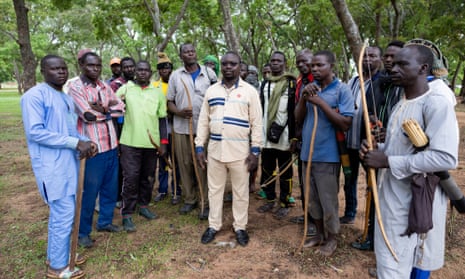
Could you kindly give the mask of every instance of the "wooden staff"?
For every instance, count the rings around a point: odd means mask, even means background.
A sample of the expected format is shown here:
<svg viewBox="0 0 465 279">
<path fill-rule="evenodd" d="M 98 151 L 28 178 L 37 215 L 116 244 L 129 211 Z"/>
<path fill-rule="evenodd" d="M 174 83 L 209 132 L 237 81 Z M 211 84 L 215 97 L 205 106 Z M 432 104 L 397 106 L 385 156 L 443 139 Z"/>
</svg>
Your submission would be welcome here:
<svg viewBox="0 0 465 279">
<path fill-rule="evenodd" d="M 280 176 L 289 169 L 292 165 L 298 158 L 298 156 L 293 156 L 284 168 L 280 171 L 274 176 L 271 176 L 272 178 L 266 181 L 262 184 L 261 183 L 260 187 L 263 188 L 267 186 L 277 180 L 279 176 Z"/>
<path fill-rule="evenodd" d="M 364 122 L 366 130 L 368 150 L 370 151 L 373 150 L 373 146 L 370 127 L 370 122 L 367 105 L 366 97 L 366 93 L 364 84 L 362 63 L 363 65 L 363 57 L 367 44 L 367 40 L 363 45 L 359 55 L 358 68 L 360 87 Z M 367 168 L 368 180 L 368 186 L 371 187 L 372 191 L 376 214 L 381 232 L 386 245 L 394 258 L 398 263 L 398 258 L 389 241 L 386 234 L 383 223 L 379 205 L 379 200 L 377 188 L 376 177 L 374 168 Z"/>
<path fill-rule="evenodd" d="M 195 151 L 194 144 L 194 140 L 193 121 L 193 117 L 189 117 L 189 135 L 191 151 L 193 162 L 194 170 L 197 182 L 199 188 L 201 203 L 201 214 L 205 213 L 204 212 L 204 200 L 203 187 L 202 183 L 198 169 Z M 187 97 L 189 105 L 190 108 L 193 109 L 192 102 L 190 95 L 190 93 L 184 81 L 181 78 L 181 81 L 183 85 L 186 92 Z"/>
<path fill-rule="evenodd" d="M 372 194 L 371 190 L 368 187 L 366 195 L 365 215 L 365 220 L 363 233 L 361 239 L 360 238 L 360 243 L 361 243 L 366 241 L 368 236 L 368 231 L 370 215 L 371 204 Z"/>
<path fill-rule="evenodd" d="M 174 132 L 174 128 L 171 133 L 171 154 L 172 172 L 172 177 L 174 185 L 174 195 L 176 198 L 177 194 L 177 185 L 176 168 L 176 164 L 175 159 L 176 161 L 175 154 L 175 145 L 174 138 L 175 140 Z"/>
<path fill-rule="evenodd" d="M 311 167 L 315 141 L 316 133 L 318 122 L 318 115 L 317 106 L 313 103 L 313 108 L 314 120 L 312 133 L 310 142 L 310 146 L 309 150 L 305 175 L 305 185 L 304 190 L 305 194 L 304 213 L 304 230 L 302 239 L 298 249 L 298 251 L 301 251 L 305 242 L 306 237 L 308 229 L 308 207 L 310 195 L 310 173 Z"/>
<path fill-rule="evenodd" d="M 147 133 L 149 137 L 150 141 L 152 144 L 159 152 L 160 148 L 156 143 L 149 130 L 147 128 Z M 163 156 L 163 158 L 167 166 L 171 169 L 173 168 L 167 157 Z"/>
<path fill-rule="evenodd" d="M 86 157 L 80 160 L 80 166 L 78 180 L 78 186 L 76 194 L 76 199 L 75 212 L 73 230 L 71 240 L 71 247 L 70 258 L 69 271 L 73 271 L 75 266 L 77 254 L 76 254 L 78 242 L 78 237 L 80 222 L 81 210 L 82 200 L 84 181 L 86 161 Z"/>
</svg>

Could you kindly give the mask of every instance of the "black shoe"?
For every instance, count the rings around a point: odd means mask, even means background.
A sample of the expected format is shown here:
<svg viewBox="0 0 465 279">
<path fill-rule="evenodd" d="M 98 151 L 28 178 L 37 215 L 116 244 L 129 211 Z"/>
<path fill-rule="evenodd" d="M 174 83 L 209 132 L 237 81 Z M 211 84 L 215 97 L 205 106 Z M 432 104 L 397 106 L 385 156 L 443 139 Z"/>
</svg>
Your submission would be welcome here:
<svg viewBox="0 0 465 279">
<path fill-rule="evenodd" d="M 165 196 L 166 198 L 166 193 L 159 193 L 155 196 L 154 201 L 155 202 L 159 202 L 163 200 L 164 200 Z"/>
<path fill-rule="evenodd" d="M 237 242 L 242 246 L 246 246 L 247 245 L 249 241 L 249 237 L 247 231 L 243 230 L 237 230 L 236 232 L 235 230 L 236 238 Z"/>
<path fill-rule="evenodd" d="M 198 206 L 195 204 L 184 204 L 182 208 L 180 210 L 180 214 L 183 215 L 184 215 L 190 212 Z"/>
<path fill-rule="evenodd" d="M 351 246 L 356 249 L 364 251 L 372 251 L 374 250 L 373 243 L 372 241 L 368 240 L 361 242 L 355 242 L 351 243 Z"/>
<path fill-rule="evenodd" d="M 177 195 L 174 195 L 171 200 L 171 204 L 174 205 L 175 205 L 179 204 L 181 200 L 181 196 Z"/>
<path fill-rule="evenodd" d="M 214 240 L 215 236 L 217 231 L 216 230 L 212 228 L 208 228 L 203 234 L 201 238 L 201 243 L 206 244 L 207 244 Z"/>
<path fill-rule="evenodd" d="M 340 224 L 354 224 L 355 218 L 353 217 L 348 216 L 344 216 L 339 218 Z"/>
<path fill-rule="evenodd" d="M 89 237 L 91 236 L 85 236 L 83 237 L 79 237 L 78 239 L 78 243 L 80 247 L 87 248 L 91 248 L 93 245 L 93 240 Z"/>
<path fill-rule="evenodd" d="M 97 231 L 102 232 L 120 232 L 124 229 L 122 227 L 114 225 L 110 223 L 110 224 L 107 225 L 102 227 L 97 227 Z"/>
<path fill-rule="evenodd" d="M 205 207 L 203 212 L 200 212 L 198 216 L 199 219 L 202 220 L 208 220 L 209 212 L 209 207 Z"/>
<path fill-rule="evenodd" d="M 146 219 L 151 220 L 158 218 L 158 216 L 150 211 L 147 207 L 143 207 L 139 209 L 139 215 L 140 215 L 146 218 Z"/>
<path fill-rule="evenodd" d="M 131 217 L 127 218 L 123 218 L 122 222 L 123 224 L 123 228 L 126 232 L 130 233 L 131 232 L 135 232 L 136 230 L 136 228 L 133 222 Z"/>
<path fill-rule="evenodd" d="M 275 202 L 273 201 L 267 201 L 269 202 L 265 202 L 267 203 L 263 205 L 258 208 L 257 211 L 260 213 L 265 213 L 270 211 L 274 209 L 275 207 Z"/>
<path fill-rule="evenodd" d="M 303 224 L 304 222 L 304 217 L 303 215 L 301 216 L 292 217 L 289 221 L 293 223 L 299 224 Z"/>
<path fill-rule="evenodd" d="M 288 207 L 281 207 L 274 215 L 275 218 L 279 220 L 281 220 L 285 218 L 288 214 L 290 210 L 290 208 Z"/>
</svg>

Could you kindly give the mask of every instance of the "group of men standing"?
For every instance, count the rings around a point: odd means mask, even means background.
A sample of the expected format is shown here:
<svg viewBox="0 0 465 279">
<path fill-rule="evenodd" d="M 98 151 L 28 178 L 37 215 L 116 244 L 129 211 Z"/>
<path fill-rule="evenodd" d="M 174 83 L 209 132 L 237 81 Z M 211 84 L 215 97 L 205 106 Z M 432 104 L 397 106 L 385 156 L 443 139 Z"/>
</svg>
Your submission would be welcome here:
<svg viewBox="0 0 465 279">
<path fill-rule="evenodd" d="M 403 48 L 402 44 L 394 41 L 386 48 L 383 71 L 381 58 L 382 50 L 377 47 L 366 48 L 362 72 L 365 84 L 360 83 L 360 77 L 353 78 L 347 86 L 335 76 L 336 57 L 330 50 L 313 53 L 306 48 L 296 55 L 296 64 L 300 74 L 297 78 L 286 71 L 286 55 L 276 50 L 270 56 L 269 67 L 271 73 L 258 89 L 254 81 L 250 84 L 241 78 L 241 57 L 236 53 L 228 50 L 221 58 L 221 80 L 211 68 L 199 65 L 194 45 L 188 43 L 180 45 L 179 54 L 184 65 L 173 72 L 173 63 L 161 52 L 157 66 L 161 80 L 151 83 L 152 70 L 148 61 L 135 62 L 131 57 L 110 62 L 114 76 L 106 83 L 101 81 L 102 60 L 96 53 L 89 51 L 79 56 L 80 76 L 69 83 L 67 95 L 62 91 L 68 76 L 66 64 L 60 56 L 48 55 L 41 60 L 41 69 L 45 82 L 29 90 L 21 99 L 24 126 L 33 168 L 41 195 L 50 208 L 47 276 L 51 278 L 79 278 L 85 275 L 80 269 L 68 270 L 69 245 L 74 213 L 79 159 L 87 158 L 79 235 L 79 245 L 89 248 L 94 244 L 90 236 L 96 199 L 99 195 L 99 215 L 96 227 L 99 232 L 137 231 L 132 216 L 135 212 L 150 220 L 158 216 L 147 207 L 151 200 L 158 158 L 163 166 L 159 170 L 160 187 L 155 201 L 163 200 L 169 190 L 166 167 L 168 151 L 174 150 L 180 180 L 178 185 L 172 185 L 172 204 L 179 203 L 181 192 L 184 202 L 179 213 L 186 214 L 200 206 L 199 219 L 208 219 L 209 225 L 201 237 L 202 244 L 211 243 L 222 226 L 223 198 L 228 174 L 232 185 L 233 201 L 233 229 L 238 243 L 244 247 L 250 241 L 247 231 L 249 196 L 249 175 L 258 168 L 261 157 L 261 182 L 266 202 L 257 209 L 260 213 L 273 212 L 277 219 L 285 218 L 294 202 L 292 196 L 292 168 L 285 168 L 294 161 L 293 154 L 297 153 L 299 161 L 299 184 L 302 194 L 309 190 L 308 213 L 310 224 L 304 247 L 318 247 L 321 254 L 329 257 L 336 251 L 340 224 L 353 224 L 357 208 L 356 191 L 359 164 L 379 169 L 380 203 L 388 231 L 387 235 L 399 257 L 400 261 L 391 260 L 389 251 L 380 233 L 380 227 L 372 216 L 368 238 L 352 244 L 357 249 L 371 249 L 376 242 L 378 278 L 427 278 L 429 271 L 441 267 L 443 262 L 444 239 L 430 234 L 403 236 L 409 221 L 408 215 L 412 198 L 410 183 L 414 174 L 436 172 L 455 168 L 457 161 L 458 138 L 453 105 L 443 86 L 427 84 L 436 58 L 426 45 L 412 43 Z M 363 139 L 367 137 L 362 119 L 361 86 L 366 86 L 369 111 L 386 129 L 376 137 L 377 143 L 372 150 Z M 338 196 L 341 165 L 341 145 L 336 136 L 337 132 L 346 132 L 351 172 L 346 178 L 344 189 L 346 200 L 345 215 L 339 218 Z M 429 147 L 418 153 L 403 132 L 402 124 L 408 117 L 417 120 L 429 139 Z M 438 186 L 435 191 L 432 218 L 436 235 L 444 236 L 445 195 Z M 112 224 L 113 214 L 119 192 L 122 199 L 122 227 Z M 117 190 L 119 177 L 122 177 L 121 189 Z M 280 189 L 278 197 L 275 190 L 278 182 Z M 282 172 L 275 174 L 276 166 Z M 439 250 L 443 255 L 432 254 Z"/>
</svg>

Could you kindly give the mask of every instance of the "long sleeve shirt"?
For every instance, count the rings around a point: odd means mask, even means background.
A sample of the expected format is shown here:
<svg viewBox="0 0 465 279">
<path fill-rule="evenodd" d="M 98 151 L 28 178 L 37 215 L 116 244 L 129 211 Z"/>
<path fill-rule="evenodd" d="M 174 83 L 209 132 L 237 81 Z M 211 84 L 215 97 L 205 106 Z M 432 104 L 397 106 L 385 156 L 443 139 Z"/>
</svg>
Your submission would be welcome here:
<svg viewBox="0 0 465 279">
<path fill-rule="evenodd" d="M 112 121 L 112 117 L 118 117 L 123 115 L 125 105 L 115 94 L 111 88 L 105 83 L 101 81 L 97 81 L 95 86 L 83 82 L 82 79 L 78 79 L 69 84 L 68 94 L 73 98 L 78 116 L 79 116 L 77 126 L 78 132 L 88 137 L 97 144 L 99 153 L 105 152 L 113 149 L 117 147 L 118 141 L 115 128 Z M 91 108 L 90 103 L 97 103 L 109 109 L 108 113 L 104 114 Z M 83 115 L 88 112 L 96 116 L 96 121 L 88 121 Z"/>
<path fill-rule="evenodd" d="M 230 162 L 244 159 L 252 152 L 259 152 L 263 144 L 262 131 L 262 111 L 259 97 L 255 88 L 241 79 L 240 78 L 234 87 L 228 89 L 220 82 L 219 82 L 210 87 L 206 92 L 203 104 L 200 113 L 195 143 L 197 151 L 203 150 L 205 143 L 208 142 L 208 154 L 218 161 L 225 162 Z"/>
<path fill-rule="evenodd" d="M 37 185 L 43 200 L 47 203 L 76 193 L 78 177 L 78 154 L 76 150 L 79 139 L 85 140 L 85 138 L 79 135 L 76 128 L 77 120 L 77 116 L 74 111 L 74 106 L 72 98 L 64 93 L 56 90 L 45 83 L 41 83 L 27 91 L 21 98 L 21 107 L 25 133 L 33 171 L 35 175 Z"/>
</svg>

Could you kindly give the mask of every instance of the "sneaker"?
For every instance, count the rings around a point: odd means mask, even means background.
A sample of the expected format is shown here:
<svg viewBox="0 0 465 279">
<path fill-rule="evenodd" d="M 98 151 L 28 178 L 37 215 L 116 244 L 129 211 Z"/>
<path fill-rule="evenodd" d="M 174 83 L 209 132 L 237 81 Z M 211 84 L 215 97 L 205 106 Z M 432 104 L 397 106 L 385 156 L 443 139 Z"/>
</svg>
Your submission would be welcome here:
<svg viewBox="0 0 465 279">
<path fill-rule="evenodd" d="M 275 218 L 279 220 L 280 220 L 286 217 L 288 214 L 290 210 L 290 208 L 288 207 L 281 207 L 274 215 Z"/>
<path fill-rule="evenodd" d="M 171 200 L 171 204 L 174 205 L 175 205 L 179 204 L 181 200 L 181 196 L 177 195 L 173 195 Z"/>
<path fill-rule="evenodd" d="M 273 201 L 268 201 L 267 203 L 259 207 L 257 210 L 259 213 L 265 213 L 271 211 L 275 206 L 275 202 Z"/>
<path fill-rule="evenodd" d="M 135 232 L 136 230 L 136 228 L 133 222 L 131 217 L 125 217 L 127 218 L 123 218 L 122 224 L 123 222 L 123 228 L 126 232 L 130 233 L 131 232 Z"/>
<path fill-rule="evenodd" d="M 83 237 L 79 237 L 78 239 L 78 243 L 80 247 L 87 248 L 91 248 L 93 245 L 93 240 L 89 237 L 91 236 L 85 236 Z"/>
<path fill-rule="evenodd" d="M 348 216 L 344 216 L 339 218 L 340 224 L 354 224 L 355 218 L 353 217 Z"/>
<path fill-rule="evenodd" d="M 143 216 L 144 217 L 149 220 L 152 220 L 158 218 L 158 216 L 154 213 L 153 213 L 146 207 L 141 207 L 139 210 L 139 215 Z"/>
<path fill-rule="evenodd" d="M 118 226 L 115 225 L 110 223 L 110 224 L 107 225 L 102 227 L 97 227 L 97 231 L 102 232 L 112 232 L 110 233 L 116 232 L 120 232 L 124 229 L 122 227 Z"/>
<path fill-rule="evenodd" d="M 155 196 L 154 201 L 155 202 L 159 202 L 163 200 L 164 200 L 164 199 L 166 195 L 166 193 L 159 193 Z"/>
</svg>

